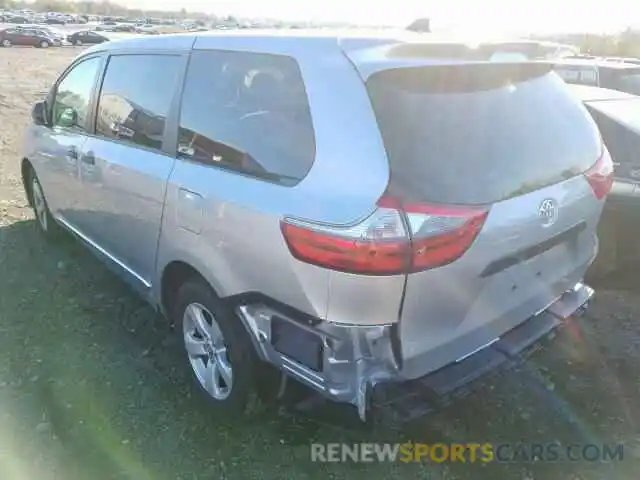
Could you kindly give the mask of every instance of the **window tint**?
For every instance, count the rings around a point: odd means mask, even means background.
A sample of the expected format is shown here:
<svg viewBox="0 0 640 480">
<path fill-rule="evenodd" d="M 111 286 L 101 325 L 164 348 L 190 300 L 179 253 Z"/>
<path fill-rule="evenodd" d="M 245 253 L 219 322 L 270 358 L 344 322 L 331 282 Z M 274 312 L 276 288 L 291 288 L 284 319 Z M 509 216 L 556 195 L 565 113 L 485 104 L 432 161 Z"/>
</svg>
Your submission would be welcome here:
<svg viewBox="0 0 640 480">
<path fill-rule="evenodd" d="M 582 173 L 595 163 L 600 153 L 600 141 L 596 125 L 582 105 L 568 90 L 556 74 L 543 72 L 544 64 L 515 64 L 465 65 L 445 67 L 423 67 L 394 69 L 376 73 L 367 80 L 367 86 L 389 158 L 391 174 L 390 193 L 401 195 L 408 200 L 468 204 L 485 204 L 524 194 Z"/>
<path fill-rule="evenodd" d="M 101 90 L 96 121 L 96 132 L 110 139 L 125 141 L 143 147 L 161 149 L 165 123 L 172 99 L 178 87 L 178 80 L 182 62 L 180 56 L 162 55 L 122 55 L 110 57 Z"/>
<path fill-rule="evenodd" d="M 97 73 L 102 60 L 98 57 L 94 57 L 81 62 L 73 67 L 60 82 L 57 87 L 52 109 L 52 121 L 53 125 L 58 125 L 61 115 L 71 109 L 75 110 L 75 115 L 77 119 L 76 126 L 85 129 L 91 95 Z"/>
<path fill-rule="evenodd" d="M 284 56 L 235 52 L 209 51 L 194 53 L 189 66 L 183 97 L 178 145 L 178 155 L 196 161 L 246 173 L 288 185 L 294 184 L 301 180 L 311 168 L 315 154 L 315 141 L 305 88 L 297 63 L 292 58 Z"/>
</svg>

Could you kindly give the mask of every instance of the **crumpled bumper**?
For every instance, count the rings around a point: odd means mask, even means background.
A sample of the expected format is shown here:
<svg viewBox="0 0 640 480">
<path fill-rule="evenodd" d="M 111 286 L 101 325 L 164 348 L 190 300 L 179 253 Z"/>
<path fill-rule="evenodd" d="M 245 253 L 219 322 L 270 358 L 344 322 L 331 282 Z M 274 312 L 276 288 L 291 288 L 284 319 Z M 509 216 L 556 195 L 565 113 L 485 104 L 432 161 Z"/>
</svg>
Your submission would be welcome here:
<svg viewBox="0 0 640 480">
<path fill-rule="evenodd" d="M 416 408 L 426 407 L 429 397 L 437 398 L 461 388 L 502 365 L 533 345 L 562 323 L 564 319 L 583 313 L 594 293 L 593 289 L 580 282 L 545 309 L 506 333 L 455 362 L 433 372 L 425 365 L 425 376 L 407 382 L 400 373 L 400 362 L 393 324 L 369 327 L 337 324 L 326 322 L 304 322 L 290 317 L 273 307 L 259 302 L 238 307 L 237 312 L 253 337 L 257 352 L 261 359 L 277 366 L 280 370 L 332 400 L 356 405 L 360 419 L 365 420 L 371 408 L 410 400 Z"/>
</svg>

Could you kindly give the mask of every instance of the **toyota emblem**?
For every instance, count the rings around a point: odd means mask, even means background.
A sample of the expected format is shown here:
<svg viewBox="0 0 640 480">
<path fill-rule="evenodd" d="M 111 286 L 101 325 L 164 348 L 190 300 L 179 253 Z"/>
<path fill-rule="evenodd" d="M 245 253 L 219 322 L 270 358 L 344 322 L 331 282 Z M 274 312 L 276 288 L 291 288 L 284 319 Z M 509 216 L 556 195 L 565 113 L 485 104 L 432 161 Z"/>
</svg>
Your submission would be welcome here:
<svg viewBox="0 0 640 480">
<path fill-rule="evenodd" d="M 558 205 L 556 201 L 552 199 L 546 199 L 541 202 L 538 211 L 538 215 L 542 222 L 542 225 L 546 227 L 554 224 L 557 219 L 558 215 Z"/>
</svg>

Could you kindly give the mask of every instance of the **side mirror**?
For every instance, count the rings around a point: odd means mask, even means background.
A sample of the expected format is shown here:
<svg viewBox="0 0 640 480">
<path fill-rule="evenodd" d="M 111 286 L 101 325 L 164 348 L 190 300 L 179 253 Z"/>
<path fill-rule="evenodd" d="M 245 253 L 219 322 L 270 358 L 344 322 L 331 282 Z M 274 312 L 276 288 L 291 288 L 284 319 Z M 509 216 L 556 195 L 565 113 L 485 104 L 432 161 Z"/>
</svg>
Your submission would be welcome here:
<svg viewBox="0 0 640 480">
<path fill-rule="evenodd" d="M 55 123 L 61 127 L 72 127 L 77 125 L 78 116 L 76 110 L 70 107 L 66 107 L 61 111 L 59 116 Z"/>
<path fill-rule="evenodd" d="M 42 101 L 38 102 L 33 106 L 31 114 L 33 121 L 36 125 L 47 125 L 47 113 L 46 102 Z"/>
</svg>

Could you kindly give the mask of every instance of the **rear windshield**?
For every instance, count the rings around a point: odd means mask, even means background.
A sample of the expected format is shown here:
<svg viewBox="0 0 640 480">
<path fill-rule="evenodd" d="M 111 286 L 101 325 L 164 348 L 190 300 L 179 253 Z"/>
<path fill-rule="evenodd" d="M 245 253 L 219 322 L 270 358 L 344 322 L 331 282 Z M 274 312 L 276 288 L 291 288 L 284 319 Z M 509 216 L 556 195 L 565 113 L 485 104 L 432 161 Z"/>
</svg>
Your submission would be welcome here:
<svg viewBox="0 0 640 480">
<path fill-rule="evenodd" d="M 563 81 L 542 64 L 484 64 L 390 69 L 372 75 L 367 81 L 367 87 L 390 162 L 391 178 L 390 189 L 410 200 L 460 204 L 486 204 L 529 192 L 569 178 L 583 172 L 596 162 L 600 149 L 599 135 L 595 124 L 582 104 L 571 95 Z"/>
</svg>

